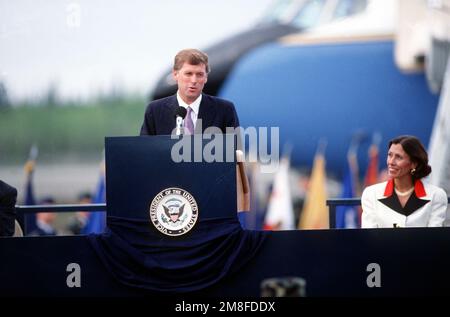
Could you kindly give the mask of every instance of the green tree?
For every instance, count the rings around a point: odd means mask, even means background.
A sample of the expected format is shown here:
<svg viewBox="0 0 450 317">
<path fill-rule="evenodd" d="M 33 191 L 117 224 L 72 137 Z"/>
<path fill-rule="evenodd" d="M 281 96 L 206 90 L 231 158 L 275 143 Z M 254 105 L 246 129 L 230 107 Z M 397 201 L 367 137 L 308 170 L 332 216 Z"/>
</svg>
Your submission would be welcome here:
<svg viewBox="0 0 450 317">
<path fill-rule="evenodd" d="M 10 104 L 7 91 L 6 86 L 3 82 L 0 81 L 0 109 L 5 109 L 11 106 L 10 105 Z"/>
<path fill-rule="evenodd" d="M 55 107 L 59 105 L 60 101 L 59 95 L 59 91 L 57 83 L 53 82 L 49 85 L 46 95 L 44 96 L 43 103 L 46 105 L 50 107 Z"/>
</svg>

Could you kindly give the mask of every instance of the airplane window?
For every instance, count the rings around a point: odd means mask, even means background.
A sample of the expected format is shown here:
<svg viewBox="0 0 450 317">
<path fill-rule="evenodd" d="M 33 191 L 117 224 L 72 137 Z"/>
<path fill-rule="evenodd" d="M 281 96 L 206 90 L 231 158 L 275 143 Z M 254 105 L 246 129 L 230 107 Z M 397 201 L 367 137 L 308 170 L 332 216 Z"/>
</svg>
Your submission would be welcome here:
<svg viewBox="0 0 450 317">
<path fill-rule="evenodd" d="M 367 5 L 367 0 L 339 0 L 333 15 L 333 19 L 336 19 L 353 15 L 357 14 L 365 10 L 365 9 Z"/>
<path fill-rule="evenodd" d="M 288 19 L 290 14 L 293 9 L 293 7 L 297 6 L 298 1 L 290 0 L 278 0 L 280 1 L 275 1 L 269 8 L 266 12 L 267 13 L 263 15 L 262 22 L 284 22 Z"/>
<path fill-rule="evenodd" d="M 305 0 L 279 0 L 273 2 L 265 12 L 266 12 L 263 16 L 260 22 L 265 23 L 277 22 L 280 23 L 290 23 L 293 15 L 297 12 L 299 7 L 302 7 L 302 5 Z"/>
<path fill-rule="evenodd" d="M 301 28 L 309 28 L 314 26 L 319 23 L 321 14 L 326 2 L 325 0 L 310 0 L 305 2 L 305 4 L 301 8 L 299 12 L 295 17 L 292 22 L 295 25 Z"/>
</svg>

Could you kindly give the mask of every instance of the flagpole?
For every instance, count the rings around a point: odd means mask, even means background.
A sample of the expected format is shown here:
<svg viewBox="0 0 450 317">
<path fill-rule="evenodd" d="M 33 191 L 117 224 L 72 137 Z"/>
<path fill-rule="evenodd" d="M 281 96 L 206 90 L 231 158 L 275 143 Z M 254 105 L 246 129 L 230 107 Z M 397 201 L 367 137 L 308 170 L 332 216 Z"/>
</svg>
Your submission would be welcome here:
<svg viewBox="0 0 450 317">
<path fill-rule="evenodd" d="M 36 201 L 35 200 L 33 186 L 33 175 L 35 168 L 37 158 L 39 153 L 37 145 L 33 144 L 30 149 L 29 153 L 28 158 L 24 166 L 25 176 L 25 197 L 24 201 L 25 205 L 35 205 Z M 36 229 L 36 215 L 34 214 L 25 215 L 21 213 L 18 217 L 19 223 L 23 229 L 24 235 Z"/>
</svg>

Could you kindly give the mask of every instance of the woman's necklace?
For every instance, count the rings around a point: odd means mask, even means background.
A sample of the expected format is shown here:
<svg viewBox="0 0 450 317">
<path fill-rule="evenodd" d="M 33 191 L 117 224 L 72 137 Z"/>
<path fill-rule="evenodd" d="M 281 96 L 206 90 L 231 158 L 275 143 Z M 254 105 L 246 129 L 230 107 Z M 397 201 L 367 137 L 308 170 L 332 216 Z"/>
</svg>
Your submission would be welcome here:
<svg viewBox="0 0 450 317">
<path fill-rule="evenodd" d="M 408 190 L 404 192 L 401 192 L 399 191 L 395 188 L 394 187 L 395 192 L 397 195 L 398 196 L 404 197 L 409 195 L 414 191 L 414 187 L 413 187 Z"/>
</svg>

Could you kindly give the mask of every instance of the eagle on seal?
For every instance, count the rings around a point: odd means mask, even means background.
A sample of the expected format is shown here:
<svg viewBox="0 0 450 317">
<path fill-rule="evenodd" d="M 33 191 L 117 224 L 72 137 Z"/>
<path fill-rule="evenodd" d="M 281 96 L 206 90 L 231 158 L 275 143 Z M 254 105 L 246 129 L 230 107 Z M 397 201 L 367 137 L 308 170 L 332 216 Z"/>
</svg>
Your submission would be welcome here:
<svg viewBox="0 0 450 317">
<path fill-rule="evenodd" d="M 172 206 L 166 207 L 164 204 L 163 207 L 164 211 L 167 216 L 173 223 L 177 222 L 182 215 L 184 211 L 184 208 L 185 204 L 184 204 L 180 206 Z"/>
</svg>

